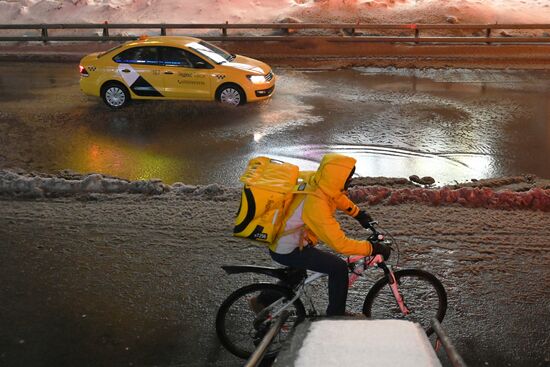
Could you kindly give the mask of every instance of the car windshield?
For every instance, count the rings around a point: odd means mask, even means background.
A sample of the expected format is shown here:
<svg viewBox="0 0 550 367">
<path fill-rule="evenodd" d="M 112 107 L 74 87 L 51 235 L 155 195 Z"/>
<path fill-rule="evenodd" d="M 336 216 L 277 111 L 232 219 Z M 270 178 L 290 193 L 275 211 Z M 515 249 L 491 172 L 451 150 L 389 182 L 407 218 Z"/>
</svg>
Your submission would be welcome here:
<svg viewBox="0 0 550 367">
<path fill-rule="evenodd" d="M 232 61 L 234 58 L 234 56 L 223 50 L 211 44 L 201 41 L 199 42 L 192 42 L 187 44 L 186 46 L 194 50 L 204 56 L 208 58 L 218 64 L 222 64 L 223 63 Z"/>
<path fill-rule="evenodd" d="M 101 52 L 98 56 L 98 58 L 100 58 L 109 53 L 123 46 L 123 44 L 121 44 L 107 50 L 108 51 Z"/>
</svg>

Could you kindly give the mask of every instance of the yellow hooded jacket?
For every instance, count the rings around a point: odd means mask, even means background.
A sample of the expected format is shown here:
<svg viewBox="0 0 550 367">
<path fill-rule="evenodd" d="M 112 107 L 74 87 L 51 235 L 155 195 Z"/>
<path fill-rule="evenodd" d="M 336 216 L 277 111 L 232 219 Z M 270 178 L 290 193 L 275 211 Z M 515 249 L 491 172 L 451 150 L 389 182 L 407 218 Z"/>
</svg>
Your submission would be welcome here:
<svg viewBox="0 0 550 367">
<path fill-rule="evenodd" d="M 372 252 L 372 246 L 367 240 L 356 240 L 346 237 L 335 217 L 335 212 L 338 208 L 354 218 L 359 212 L 359 208 L 347 197 L 344 191 L 345 183 L 357 161 L 353 158 L 333 153 L 329 153 L 324 156 L 317 171 L 313 172 L 300 172 L 300 177 L 306 184 L 303 194 L 296 194 L 287 212 L 281 228 L 285 228 L 288 220 L 303 201 L 302 219 L 305 225 L 303 229 L 303 243 L 299 244 L 300 248 L 307 243 L 315 245 L 320 240 L 328 245 L 337 252 L 346 255 L 362 255 L 369 256 Z M 276 251 L 278 240 L 269 246 L 272 251 Z M 284 235 L 284 231 L 279 236 Z"/>
</svg>

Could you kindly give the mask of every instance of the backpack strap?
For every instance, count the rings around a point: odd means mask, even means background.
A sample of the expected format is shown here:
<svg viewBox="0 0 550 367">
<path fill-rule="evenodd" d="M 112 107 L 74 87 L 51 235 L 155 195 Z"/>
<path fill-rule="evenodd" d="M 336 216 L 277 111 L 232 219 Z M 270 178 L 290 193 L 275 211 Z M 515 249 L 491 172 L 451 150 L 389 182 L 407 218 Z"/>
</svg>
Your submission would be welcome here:
<svg viewBox="0 0 550 367">
<path fill-rule="evenodd" d="M 297 184 L 291 192 L 294 196 L 296 194 L 320 196 L 319 194 L 311 190 L 309 185 L 305 182 L 300 182 L 302 183 Z M 304 231 L 306 227 L 304 223 L 304 225 L 288 230 L 284 231 L 280 231 L 277 235 L 274 243 L 277 243 L 280 237 L 290 235 L 300 231 Z M 304 247 L 305 237 L 300 238 L 300 248 Z M 288 212 L 285 212 L 285 226 L 286 223 Z M 305 200 L 305 196 L 304 198 L 301 200 Z M 285 209 L 288 211 L 288 208 Z"/>
</svg>

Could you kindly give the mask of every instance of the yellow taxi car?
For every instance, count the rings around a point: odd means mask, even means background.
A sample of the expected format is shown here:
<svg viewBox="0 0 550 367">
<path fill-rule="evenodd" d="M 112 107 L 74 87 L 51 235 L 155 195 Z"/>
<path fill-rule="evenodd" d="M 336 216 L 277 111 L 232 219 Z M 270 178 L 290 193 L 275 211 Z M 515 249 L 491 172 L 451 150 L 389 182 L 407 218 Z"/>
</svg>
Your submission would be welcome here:
<svg viewBox="0 0 550 367">
<path fill-rule="evenodd" d="M 275 87 L 275 76 L 268 65 L 260 61 L 240 55 L 234 55 L 216 46 L 196 38 L 173 36 L 160 36 L 158 37 L 142 37 L 138 40 L 128 42 L 102 53 L 93 53 L 84 57 L 80 62 L 80 89 L 88 95 L 101 97 L 108 106 L 114 109 L 122 108 L 134 99 L 170 99 L 216 101 L 235 106 L 268 98 L 272 95 Z"/>
</svg>

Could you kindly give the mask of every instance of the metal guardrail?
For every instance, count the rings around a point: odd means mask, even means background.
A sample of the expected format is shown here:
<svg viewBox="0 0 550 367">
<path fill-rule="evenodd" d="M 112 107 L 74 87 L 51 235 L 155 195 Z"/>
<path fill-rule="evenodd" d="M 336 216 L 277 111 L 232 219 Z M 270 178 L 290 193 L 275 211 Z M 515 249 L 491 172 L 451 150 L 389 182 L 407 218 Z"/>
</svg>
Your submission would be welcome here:
<svg viewBox="0 0 550 367">
<path fill-rule="evenodd" d="M 255 367 L 259 365 L 263 358 L 268 348 L 275 337 L 279 332 L 284 323 L 290 315 L 288 311 L 284 310 L 281 315 L 276 322 L 268 331 L 262 340 L 253 353 L 249 358 L 244 366 L 245 367 Z"/>
<path fill-rule="evenodd" d="M 275 324 L 272 325 L 262 340 L 245 364 L 244 367 L 257 367 L 261 362 L 268 348 L 275 337 L 279 332 L 281 328 L 289 316 L 289 312 L 285 310 Z M 435 317 L 432 321 L 432 326 L 438 339 L 442 344 L 452 366 L 453 367 L 468 367 L 460 355 L 456 350 L 450 339 L 438 320 Z"/>
<path fill-rule="evenodd" d="M 204 35 L 199 38 L 212 41 L 281 41 L 285 42 L 308 39 L 316 39 L 332 42 L 373 42 L 396 43 L 431 44 L 459 43 L 474 44 L 543 44 L 550 45 L 550 36 L 546 37 L 532 36 L 533 37 L 505 35 L 494 36 L 494 30 L 550 30 L 550 24 L 384 24 L 338 23 L 331 24 L 319 23 L 301 23 L 231 24 L 227 23 L 211 24 L 170 24 L 166 23 L 144 24 L 122 24 L 101 23 L 97 24 L 0 24 L 0 37 L 0 42 L 40 41 L 44 42 L 55 41 L 124 41 L 136 39 L 140 35 L 111 35 L 113 29 L 159 30 L 159 35 L 167 35 L 168 30 L 194 29 L 211 30 L 220 30 L 220 36 Z M 277 30 L 283 31 L 283 35 L 230 36 L 227 31 L 236 29 Z M 101 35 L 62 35 L 50 36 L 50 30 L 90 30 L 92 29 L 100 30 Z M 382 35 L 371 35 L 357 32 L 357 30 L 370 30 L 407 32 L 411 35 L 386 36 Z M 35 30 L 41 33 L 36 36 L 8 36 L 1 33 L 8 30 Z M 298 34 L 300 30 L 343 31 L 341 35 L 312 35 Z M 477 36 L 448 35 L 448 33 L 465 30 L 477 31 L 481 34 Z M 447 35 L 423 35 L 429 31 L 447 32 Z"/>
<path fill-rule="evenodd" d="M 445 332 L 438 320 L 434 318 L 432 321 L 432 325 L 435 332 L 438 338 L 443 346 L 451 364 L 454 367 L 465 367 L 467 366 L 462 358 L 458 353 L 455 348 L 450 339 Z"/>
</svg>

